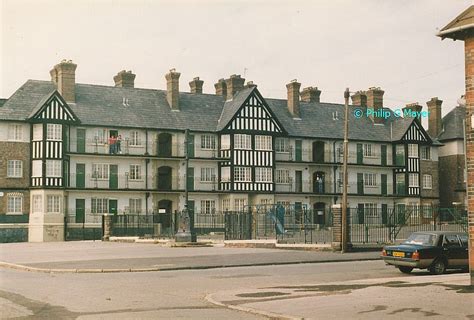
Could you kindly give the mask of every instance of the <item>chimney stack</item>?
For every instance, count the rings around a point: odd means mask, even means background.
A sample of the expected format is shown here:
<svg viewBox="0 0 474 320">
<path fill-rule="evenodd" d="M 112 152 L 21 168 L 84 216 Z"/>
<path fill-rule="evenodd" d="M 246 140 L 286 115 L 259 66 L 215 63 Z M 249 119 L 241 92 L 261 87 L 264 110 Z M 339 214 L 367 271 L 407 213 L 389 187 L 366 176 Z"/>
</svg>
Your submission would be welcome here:
<svg viewBox="0 0 474 320">
<path fill-rule="evenodd" d="M 299 92 L 301 85 L 302 84 L 295 79 L 286 85 L 287 89 L 287 97 L 288 95 L 287 101 L 288 109 L 294 118 L 300 118 L 299 101 L 300 92 Z"/>
<path fill-rule="evenodd" d="M 200 80 L 200 78 L 198 77 L 194 77 L 192 81 L 189 82 L 190 88 L 190 92 L 196 94 L 202 94 L 203 92 L 203 85 L 204 81 Z"/>
<path fill-rule="evenodd" d="M 417 102 L 413 103 L 407 104 L 406 105 L 403 109 L 404 114 L 405 114 L 405 110 L 409 110 L 417 112 L 421 112 L 423 107 Z"/>
<path fill-rule="evenodd" d="M 233 96 L 239 91 L 243 89 L 245 81 L 246 80 L 239 75 L 235 75 L 235 74 L 230 76 L 230 78 L 225 80 L 226 82 L 227 92 L 227 96 L 226 100 L 232 100 Z"/>
<path fill-rule="evenodd" d="M 217 83 L 214 86 L 216 90 L 216 95 L 218 95 L 226 97 L 227 95 L 227 90 L 226 83 L 224 79 L 219 79 Z"/>
<path fill-rule="evenodd" d="M 428 110 L 429 114 L 428 125 L 428 132 L 431 137 L 436 137 L 441 133 L 442 127 L 442 123 L 441 106 L 443 101 L 438 99 L 438 97 L 434 97 L 430 99 L 432 100 L 427 101 Z"/>
<path fill-rule="evenodd" d="M 383 99 L 384 91 L 380 89 L 382 88 L 376 87 L 371 87 L 365 92 L 367 97 L 367 107 L 373 109 L 376 111 L 383 109 Z M 384 122 L 384 118 L 380 116 L 381 117 L 377 117 L 371 116 L 373 122 L 377 124 L 383 124 Z"/>
<path fill-rule="evenodd" d="M 258 86 L 252 82 L 254 81 L 247 81 L 246 85 L 244 86 L 247 88 L 253 88 Z"/>
<path fill-rule="evenodd" d="M 165 75 L 166 81 L 167 79 L 167 100 L 171 109 L 174 110 L 179 110 L 179 81 L 180 73 L 175 70 L 176 69 L 171 69 L 169 73 Z"/>
<path fill-rule="evenodd" d="M 356 93 L 351 96 L 353 106 L 354 105 L 359 106 L 362 108 L 367 108 L 367 96 L 365 92 L 363 91 L 357 91 Z"/>
<path fill-rule="evenodd" d="M 57 89 L 60 94 L 65 100 L 67 102 L 71 103 L 75 103 L 75 72 L 77 65 L 70 60 L 62 60 L 59 64 L 55 65 L 53 69 L 50 72 L 52 82 L 57 86 Z"/>
<path fill-rule="evenodd" d="M 132 88 L 134 88 L 134 82 L 136 75 L 131 72 L 133 71 L 130 71 L 122 70 L 114 76 L 115 87 Z"/>
<path fill-rule="evenodd" d="M 301 101 L 306 102 L 320 102 L 320 97 L 321 91 L 316 87 L 306 87 L 308 88 L 304 88 L 301 93 Z"/>
</svg>

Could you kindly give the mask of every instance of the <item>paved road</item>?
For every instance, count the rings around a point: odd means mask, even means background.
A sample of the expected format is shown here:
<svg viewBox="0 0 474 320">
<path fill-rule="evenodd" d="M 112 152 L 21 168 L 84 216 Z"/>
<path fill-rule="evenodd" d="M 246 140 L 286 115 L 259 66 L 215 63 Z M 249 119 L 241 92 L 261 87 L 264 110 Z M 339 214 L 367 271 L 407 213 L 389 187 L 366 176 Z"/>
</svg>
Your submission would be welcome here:
<svg viewBox="0 0 474 320">
<path fill-rule="evenodd" d="M 0 310 L 6 310 L 2 317 L 27 316 L 23 319 L 180 319 L 264 319 L 264 317 L 216 306 L 206 301 L 205 297 L 209 294 L 227 290 L 249 290 L 268 286 L 308 284 L 316 282 L 320 283 L 370 278 L 401 276 L 398 271 L 387 267 L 380 261 L 329 263 L 213 269 L 209 270 L 198 270 L 134 273 L 90 274 L 50 274 L 0 269 Z"/>
<path fill-rule="evenodd" d="M 152 244 L 105 242 L 63 242 L 61 243 L 30 243 L 0 244 L 0 261 L 40 268 L 71 269 L 106 269 L 145 268 L 176 269 L 207 268 L 238 266 L 280 264 L 319 262 L 378 259 L 380 252 L 358 252 L 343 255 L 339 253 L 274 249 L 238 248 L 212 247 L 182 248 L 173 248 Z"/>
</svg>

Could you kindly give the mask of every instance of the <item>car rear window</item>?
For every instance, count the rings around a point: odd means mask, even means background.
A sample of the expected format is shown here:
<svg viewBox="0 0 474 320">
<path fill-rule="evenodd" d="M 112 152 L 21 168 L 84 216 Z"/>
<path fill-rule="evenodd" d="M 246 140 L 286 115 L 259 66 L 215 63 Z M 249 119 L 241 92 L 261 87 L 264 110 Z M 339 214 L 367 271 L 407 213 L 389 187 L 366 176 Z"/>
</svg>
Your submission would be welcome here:
<svg viewBox="0 0 474 320">
<path fill-rule="evenodd" d="M 413 235 L 412 233 L 404 243 L 405 244 L 413 244 L 418 245 L 431 246 L 435 245 L 436 237 L 435 235 L 429 234 L 422 234 L 414 233 Z"/>
<path fill-rule="evenodd" d="M 468 244 L 468 238 L 467 234 L 462 234 L 458 235 L 458 236 L 461 241 L 463 246 L 467 246 Z"/>
</svg>

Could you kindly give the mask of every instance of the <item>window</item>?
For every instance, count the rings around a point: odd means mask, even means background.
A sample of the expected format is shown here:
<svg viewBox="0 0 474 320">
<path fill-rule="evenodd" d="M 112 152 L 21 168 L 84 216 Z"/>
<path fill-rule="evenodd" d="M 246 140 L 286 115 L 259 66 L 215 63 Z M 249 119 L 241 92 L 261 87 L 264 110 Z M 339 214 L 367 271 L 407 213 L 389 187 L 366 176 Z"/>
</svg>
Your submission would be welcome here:
<svg viewBox="0 0 474 320">
<path fill-rule="evenodd" d="M 418 158 L 419 157 L 418 150 L 418 145 L 416 144 L 408 144 L 408 157 L 414 158 Z"/>
<path fill-rule="evenodd" d="M 234 170 L 234 181 L 239 182 L 250 182 L 251 180 L 251 168 L 249 167 L 235 167 Z"/>
<path fill-rule="evenodd" d="M 242 134 L 235 134 L 234 137 L 234 148 L 237 149 L 251 149 L 251 137 L 250 135 Z"/>
<path fill-rule="evenodd" d="M 215 180 L 215 168 L 201 168 L 201 182 L 214 182 Z"/>
<path fill-rule="evenodd" d="M 290 201 L 282 200 L 284 201 L 277 201 L 277 205 L 279 205 L 285 208 L 286 210 L 286 212 L 290 212 Z"/>
<path fill-rule="evenodd" d="M 255 181 L 258 182 L 271 182 L 273 181 L 272 176 L 272 168 L 267 168 L 257 167 L 255 170 Z"/>
<path fill-rule="evenodd" d="M 92 198 L 91 201 L 91 213 L 96 214 L 108 213 L 108 199 Z"/>
<path fill-rule="evenodd" d="M 50 213 L 60 213 L 60 202 L 61 196 L 57 195 L 48 195 L 47 198 L 47 212 Z"/>
<path fill-rule="evenodd" d="M 33 127 L 33 140 L 36 141 L 41 141 L 43 137 L 43 125 L 41 124 L 34 124 Z"/>
<path fill-rule="evenodd" d="M 22 161 L 20 160 L 8 160 L 7 163 L 7 177 L 17 178 L 21 178 L 22 176 Z"/>
<path fill-rule="evenodd" d="M 431 160 L 431 148 L 428 146 L 422 146 L 421 149 L 421 159 L 424 160 Z"/>
<path fill-rule="evenodd" d="M 33 213 L 35 213 L 42 212 L 43 210 L 42 205 L 43 207 L 42 200 L 42 196 L 40 195 L 33 195 L 32 199 L 33 205 L 33 210 L 32 208 Z"/>
<path fill-rule="evenodd" d="M 395 162 L 396 160 L 396 165 L 404 165 L 405 163 L 405 149 L 404 145 L 397 145 L 396 148 L 396 157 Z"/>
<path fill-rule="evenodd" d="M 8 140 L 13 141 L 21 141 L 23 138 L 23 129 L 22 125 L 18 124 L 11 124 L 9 127 Z"/>
<path fill-rule="evenodd" d="M 276 138 L 275 141 L 275 151 L 278 152 L 285 153 L 289 152 L 289 140 L 286 138 Z"/>
<path fill-rule="evenodd" d="M 32 163 L 32 177 L 41 177 L 42 175 L 42 161 L 40 160 L 33 160 Z"/>
<path fill-rule="evenodd" d="M 375 152 L 373 150 L 373 145 L 371 144 L 364 144 L 363 146 L 364 150 L 363 148 L 364 153 L 364 157 L 373 157 L 375 156 Z"/>
<path fill-rule="evenodd" d="M 214 150 L 216 149 L 215 136 L 211 135 L 201 135 L 201 149 L 208 150 Z"/>
<path fill-rule="evenodd" d="M 7 199 L 7 213 L 12 214 L 21 214 L 22 212 L 22 205 L 23 195 L 21 194 L 8 194 Z"/>
<path fill-rule="evenodd" d="M 140 180 L 141 178 L 141 166 L 136 164 L 131 164 L 133 165 L 130 165 L 129 179 L 132 180 Z"/>
<path fill-rule="evenodd" d="M 270 136 L 255 135 L 255 150 L 272 150 L 272 137 Z"/>
<path fill-rule="evenodd" d="M 409 173 L 409 187 L 419 187 L 419 175 L 416 173 Z"/>
<path fill-rule="evenodd" d="M 46 176 L 51 177 L 60 177 L 62 176 L 61 172 L 62 162 L 61 160 L 46 160 Z"/>
<path fill-rule="evenodd" d="M 432 175 L 426 174 L 424 174 L 423 177 L 423 189 L 432 189 Z"/>
<path fill-rule="evenodd" d="M 92 173 L 93 171 L 92 177 L 97 179 L 100 180 L 108 180 L 109 178 L 109 164 L 93 164 L 92 167 Z"/>
<path fill-rule="evenodd" d="M 247 204 L 247 200 L 245 199 L 234 199 L 234 210 L 237 211 L 243 211 L 245 208 Z"/>
<path fill-rule="evenodd" d="M 108 143 L 108 134 L 107 129 L 97 129 L 97 132 L 95 136 L 95 139 L 97 143 Z"/>
<path fill-rule="evenodd" d="M 285 169 L 277 169 L 275 172 L 275 182 L 277 183 L 286 184 L 290 183 L 289 170 Z"/>
<path fill-rule="evenodd" d="M 142 213 L 142 199 L 138 198 L 130 198 L 129 201 L 129 213 L 134 214 L 138 214 Z"/>
<path fill-rule="evenodd" d="M 226 182 L 230 181 L 230 167 L 222 167 L 221 170 L 221 180 L 222 182 Z"/>
<path fill-rule="evenodd" d="M 423 204 L 422 207 L 422 214 L 424 218 L 432 218 L 433 216 L 433 209 L 431 205 L 432 204 Z"/>
<path fill-rule="evenodd" d="M 222 209 L 223 211 L 227 211 L 231 209 L 230 206 L 230 199 L 223 199 L 222 202 Z"/>
<path fill-rule="evenodd" d="M 373 173 L 364 173 L 364 185 L 367 186 L 377 186 L 377 174 Z"/>
<path fill-rule="evenodd" d="M 222 135 L 221 138 L 221 149 L 224 150 L 230 149 L 230 136 L 228 135 Z"/>
<path fill-rule="evenodd" d="M 377 217 L 377 204 L 375 203 L 364 203 L 364 215 L 367 217 Z"/>
<path fill-rule="evenodd" d="M 141 139 L 140 132 L 138 131 L 133 131 L 131 132 L 130 145 L 133 146 L 140 146 L 141 144 Z"/>
<path fill-rule="evenodd" d="M 201 213 L 206 214 L 208 214 L 215 213 L 215 201 L 213 200 L 201 200 Z"/>
<path fill-rule="evenodd" d="M 62 125 L 58 124 L 47 124 L 47 140 L 62 140 Z"/>
</svg>

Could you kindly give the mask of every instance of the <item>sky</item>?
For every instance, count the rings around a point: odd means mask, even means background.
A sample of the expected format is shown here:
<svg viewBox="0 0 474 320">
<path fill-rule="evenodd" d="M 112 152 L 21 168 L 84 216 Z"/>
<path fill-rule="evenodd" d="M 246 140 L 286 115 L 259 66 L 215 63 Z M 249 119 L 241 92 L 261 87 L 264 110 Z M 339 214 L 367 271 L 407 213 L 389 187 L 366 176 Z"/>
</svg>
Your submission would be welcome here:
<svg viewBox="0 0 474 320">
<path fill-rule="evenodd" d="M 325 0 L 248 1 L 244 0 L 156 1 L 134 0 L 0 0 L 0 75 L 0 98 L 8 98 L 28 79 L 50 80 L 49 70 L 63 59 L 70 59 L 77 64 L 76 82 L 114 86 L 113 76 L 122 69 L 131 70 L 136 74 L 135 87 L 161 89 L 166 89 L 165 75 L 172 67 L 181 72 L 180 91 L 189 91 L 188 82 L 198 75 L 204 82 L 204 93 L 215 93 L 214 83 L 233 74 L 238 74 L 255 83 L 265 98 L 286 98 L 286 84 L 295 79 L 302 83 L 302 88 L 311 86 L 320 88 L 322 102 L 344 103 L 343 92 L 347 86 L 351 91 L 365 90 L 371 87 L 380 87 L 385 91 L 384 106 L 397 109 L 408 103 L 418 102 L 426 108 L 426 101 L 436 96 L 443 100 L 443 115 L 457 105 L 457 100 L 464 92 L 464 49 L 462 41 L 442 40 L 434 34 L 472 4 L 472 0 L 361 0 L 357 1 Z"/>
</svg>

